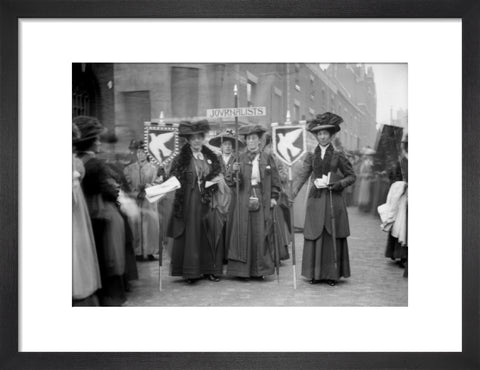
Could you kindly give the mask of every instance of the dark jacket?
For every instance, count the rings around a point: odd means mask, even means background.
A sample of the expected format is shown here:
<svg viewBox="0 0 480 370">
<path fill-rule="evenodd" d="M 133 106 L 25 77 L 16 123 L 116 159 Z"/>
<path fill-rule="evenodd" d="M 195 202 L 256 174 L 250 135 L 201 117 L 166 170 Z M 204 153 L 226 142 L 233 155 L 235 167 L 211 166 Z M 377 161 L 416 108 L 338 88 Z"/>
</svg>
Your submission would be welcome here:
<svg viewBox="0 0 480 370">
<path fill-rule="evenodd" d="M 351 185 L 355 182 L 356 178 L 353 168 L 343 152 L 335 150 L 331 144 L 327 149 L 323 161 L 321 157 L 321 151 L 319 146 L 315 149 L 314 153 L 308 153 L 299 172 L 294 176 L 293 195 L 297 194 L 311 174 L 311 190 L 308 196 L 308 200 L 304 228 L 304 235 L 307 240 L 315 240 L 320 236 L 325 228 L 330 235 L 332 232 L 331 221 L 332 223 L 331 213 L 330 194 L 328 189 L 317 189 L 313 183 L 315 179 L 331 173 L 331 178 L 330 183 L 337 183 L 337 191 L 332 191 L 332 200 L 335 217 L 336 235 L 337 238 L 344 238 L 350 235 L 348 218 L 345 201 L 342 193 L 345 188 Z"/>
<path fill-rule="evenodd" d="M 193 155 L 189 144 L 187 143 L 182 148 L 179 154 L 173 161 L 170 172 L 170 176 L 176 176 L 181 185 L 180 189 L 176 190 L 174 199 L 173 212 L 168 232 L 168 236 L 176 238 L 184 232 L 185 226 L 184 218 L 186 212 L 188 212 L 188 207 L 190 200 L 190 194 L 198 185 L 196 178 L 195 167 L 193 163 Z M 210 171 L 206 177 L 201 182 L 201 195 L 203 203 L 207 203 L 211 200 L 212 192 L 218 188 L 214 186 L 207 189 L 204 188 L 205 182 L 212 179 L 221 173 L 221 168 L 220 163 L 215 153 L 208 148 L 203 146 L 201 151 L 210 167 Z"/>
</svg>

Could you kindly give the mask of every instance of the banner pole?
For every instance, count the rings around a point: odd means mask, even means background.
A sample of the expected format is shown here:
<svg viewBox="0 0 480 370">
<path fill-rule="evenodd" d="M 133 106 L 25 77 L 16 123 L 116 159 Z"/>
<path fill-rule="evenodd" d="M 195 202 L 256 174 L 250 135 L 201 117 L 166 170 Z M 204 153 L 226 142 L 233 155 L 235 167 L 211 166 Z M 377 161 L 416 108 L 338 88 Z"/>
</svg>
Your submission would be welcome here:
<svg viewBox="0 0 480 370">
<path fill-rule="evenodd" d="M 236 173 L 236 213 L 237 223 L 236 228 L 237 226 L 237 249 L 240 245 L 240 218 L 239 195 L 239 170 L 237 170 Z M 238 116 L 235 116 L 235 123 L 236 145 L 235 150 L 236 162 L 239 163 L 239 127 Z M 236 83 L 234 86 L 234 104 L 235 108 L 238 108 L 238 89 Z"/>
<path fill-rule="evenodd" d="M 296 257 L 295 248 L 296 250 L 295 243 L 295 231 L 294 214 L 293 205 L 289 203 L 290 216 L 292 231 L 292 259 L 293 277 L 293 281 L 294 289 L 296 289 Z M 293 185 L 292 166 L 288 166 L 289 185 L 290 189 L 290 197 L 292 197 L 293 189 Z"/>
</svg>

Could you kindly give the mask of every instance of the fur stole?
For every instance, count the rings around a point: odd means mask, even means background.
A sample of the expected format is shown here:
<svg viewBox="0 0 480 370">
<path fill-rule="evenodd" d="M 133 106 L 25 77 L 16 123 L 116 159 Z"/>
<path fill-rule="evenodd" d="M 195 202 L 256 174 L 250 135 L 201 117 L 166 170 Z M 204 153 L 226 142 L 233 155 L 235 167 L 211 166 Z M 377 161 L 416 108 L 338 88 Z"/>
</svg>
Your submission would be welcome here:
<svg viewBox="0 0 480 370">
<path fill-rule="evenodd" d="M 172 176 L 176 176 L 179 181 L 183 186 L 175 192 L 174 207 L 173 210 L 175 217 L 183 218 L 184 201 L 185 195 L 186 173 L 193 158 L 192 150 L 189 144 L 187 142 L 181 149 L 179 154 L 172 163 L 170 174 Z M 219 160 L 215 153 L 206 146 L 202 146 L 201 151 L 207 161 L 210 161 L 210 172 L 203 180 L 201 186 L 201 194 L 203 202 L 208 203 L 210 200 L 214 191 L 216 190 L 216 185 L 206 189 L 204 187 L 205 182 L 212 179 L 221 173 L 221 165 Z"/>
</svg>

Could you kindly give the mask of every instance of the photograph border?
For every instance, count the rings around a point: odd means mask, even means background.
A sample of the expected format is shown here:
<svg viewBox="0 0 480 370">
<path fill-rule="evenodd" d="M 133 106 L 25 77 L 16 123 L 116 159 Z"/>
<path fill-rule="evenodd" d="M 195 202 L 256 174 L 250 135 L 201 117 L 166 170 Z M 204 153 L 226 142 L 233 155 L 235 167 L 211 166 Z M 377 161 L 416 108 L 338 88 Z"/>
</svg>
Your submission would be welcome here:
<svg viewBox="0 0 480 370">
<path fill-rule="evenodd" d="M 180 1 L 124 1 L 110 0 L 88 1 L 62 0 L 56 1 L 36 0 L 0 0 L 0 122 L 2 130 L 0 138 L 0 196 L 2 206 L 0 220 L 0 368 L 11 369 L 135 369 L 168 368 L 279 369 L 315 368 L 320 369 L 347 369 L 397 368 L 408 369 L 476 369 L 480 367 L 479 261 L 480 229 L 476 223 L 480 218 L 480 198 L 478 194 L 480 167 L 478 144 L 480 140 L 480 127 L 477 122 L 480 111 L 480 2 L 472 0 L 452 0 L 426 1 L 396 0 L 392 1 L 372 0 L 348 0 L 341 3 L 324 0 L 319 1 L 279 0 L 257 1 L 245 0 L 232 3 L 226 8 L 221 0 L 204 2 L 192 0 Z M 18 151 L 19 128 L 18 123 L 18 23 L 21 18 L 265 18 L 462 18 L 462 100 L 462 153 L 462 235 L 462 352 L 423 353 L 403 352 L 385 353 L 327 352 L 309 353 L 135 353 L 128 352 L 88 353 L 27 353 L 18 351 L 18 244 L 20 231 L 18 205 L 19 174 Z"/>
</svg>

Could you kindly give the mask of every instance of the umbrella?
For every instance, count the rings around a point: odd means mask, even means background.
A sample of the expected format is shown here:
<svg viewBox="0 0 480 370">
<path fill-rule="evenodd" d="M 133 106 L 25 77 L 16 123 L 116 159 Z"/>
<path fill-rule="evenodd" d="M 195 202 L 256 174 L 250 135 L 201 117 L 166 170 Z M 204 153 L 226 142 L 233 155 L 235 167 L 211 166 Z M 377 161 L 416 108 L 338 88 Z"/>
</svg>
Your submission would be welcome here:
<svg viewBox="0 0 480 370">
<path fill-rule="evenodd" d="M 210 248 L 212 255 L 213 262 L 215 258 L 219 241 L 220 241 L 222 234 L 222 230 L 225 224 L 227 218 L 227 214 L 223 214 L 215 208 L 210 207 L 208 213 L 203 219 L 203 225 Z"/>
<path fill-rule="evenodd" d="M 213 195 L 209 209 L 202 221 L 212 255 L 214 262 L 218 245 L 222 235 L 222 231 L 227 219 L 229 206 L 231 199 L 231 193 L 222 176 L 218 178 L 212 179 L 218 187 L 217 191 Z"/>
</svg>

